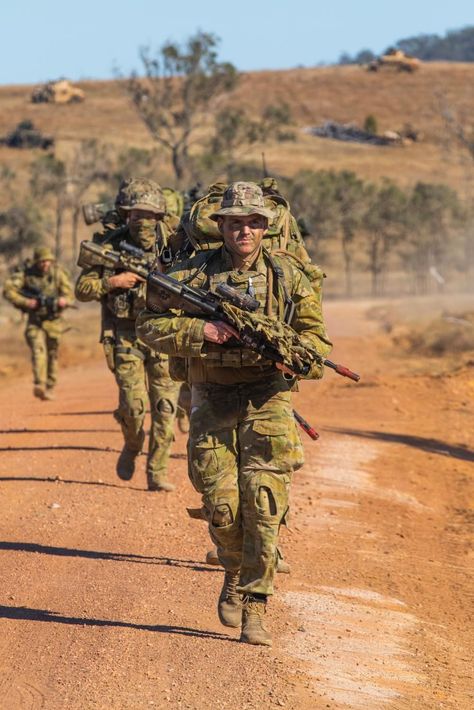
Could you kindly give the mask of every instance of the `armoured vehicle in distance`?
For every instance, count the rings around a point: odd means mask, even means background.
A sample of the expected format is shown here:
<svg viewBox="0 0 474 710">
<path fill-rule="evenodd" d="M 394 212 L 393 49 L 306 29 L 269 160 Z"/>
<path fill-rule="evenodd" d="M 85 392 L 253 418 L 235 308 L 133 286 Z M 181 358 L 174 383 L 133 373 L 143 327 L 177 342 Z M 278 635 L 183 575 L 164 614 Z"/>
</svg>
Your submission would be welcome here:
<svg viewBox="0 0 474 710">
<path fill-rule="evenodd" d="M 401 50 L 391 48 L 383 55 L 371 61 L 367 66 L 367 70 L 375 72 L 385 68 L 390 69 L 390 68 L 400 72 L 407 72 L 411 73 L 417 71 L 420 67 L 421 61 L 415 57 L 406 54 Z"/>
<path fill-rule="evenodd" d="M 84 91 L 77 87 L 75 87 L 66 79 L 56 81 L 52 81 L 40 86 L 36 87 L 32 93 L 31 100 L 34 103 L 44 103 L 65 104 L 81 102 L 85 99 L 85 95 Z"/>
</svg>

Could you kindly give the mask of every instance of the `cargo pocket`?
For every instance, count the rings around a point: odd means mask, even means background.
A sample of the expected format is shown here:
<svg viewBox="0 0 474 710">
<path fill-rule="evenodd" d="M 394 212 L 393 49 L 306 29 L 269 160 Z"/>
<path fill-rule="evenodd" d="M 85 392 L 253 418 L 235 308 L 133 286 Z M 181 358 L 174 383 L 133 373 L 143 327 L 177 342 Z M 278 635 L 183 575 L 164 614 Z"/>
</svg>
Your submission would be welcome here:
<svg viewBox="0 0 474 710">
<path fill-rule="evenodd" d="M 255 420 L 252 424 L 252 441 L 249 448 L 249 465 L 258 467 L 262 464 L 266 464 L 270 470 L 282 473 L 289 473 L 301 467 L 304 461 L 301 443 L 293 418 L 289 416 L 283 419 L 273 420 Z"/>
<path fill-rule="evenodd" d="M 223 452 L 225 448 L 214 436 L 206 436 L 193 441 L 189 441 L 188 451 L 190 479 L 195 489 L 200 493 L 204 493 L 219 475 L 219 451 Z"/>
</svg>

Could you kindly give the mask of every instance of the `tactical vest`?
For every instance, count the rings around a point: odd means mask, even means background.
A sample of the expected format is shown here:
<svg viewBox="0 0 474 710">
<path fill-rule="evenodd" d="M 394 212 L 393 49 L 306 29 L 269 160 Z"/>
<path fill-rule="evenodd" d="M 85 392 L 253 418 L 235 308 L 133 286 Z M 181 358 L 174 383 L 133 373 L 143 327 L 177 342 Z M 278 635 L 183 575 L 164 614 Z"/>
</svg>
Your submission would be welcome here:
<svg viewBox="0 0 474 710">
<path fill-rule="evenodd" d="M 235 271 L 225 271 L 210 275 L 205 272 L 212 259 L 217 257 L 221 250 L 212 253 L 205 263 L 204 267 L 199 269 L 197 274 L 188 283 L 194 287 L 204 287 L 214 292 L 219 283 L 226 283 L 238 290 L 253 296 L 261 304 L 257 312 L 272 316 L 291 323 L 292 309 L 292 301 L 290 296 L 293 277 L 292 269 L 285 259 L 270 255 L 265 249 L 263 253 L 266 266 L 266 273 L 252 271 L 239 273 Z M 214 367 L 228 367 L 237 368 L 248 366 L 259 366 L 261 359 L 258 354 L 240 347 L 225 346 L 207 342 L 204 346 L 205 355 L 203 359 Z M 169 360 L 171 378 L 176 381 L 186 381 L 189 365 L 188 359 L 172 356 Z"/>
<path fill-rule="evenodd" d="M 23 285 L 20 290 L 25 297 L 30 298 L 35 298 L 35 294 L 39 294 L 46 299 L 56 300 L 59 296 L 58 276 L 60 267 L 53 263 L 47 274 L 40 274 L 34 265 L 25 264 Z M 34 323 L 41 322 L 45 320 L 52 320 L 59 317 L 59 312 L 54 313 L 44 305 L 34 311 L 27 310 L 30 323 Z"/>
</svg>

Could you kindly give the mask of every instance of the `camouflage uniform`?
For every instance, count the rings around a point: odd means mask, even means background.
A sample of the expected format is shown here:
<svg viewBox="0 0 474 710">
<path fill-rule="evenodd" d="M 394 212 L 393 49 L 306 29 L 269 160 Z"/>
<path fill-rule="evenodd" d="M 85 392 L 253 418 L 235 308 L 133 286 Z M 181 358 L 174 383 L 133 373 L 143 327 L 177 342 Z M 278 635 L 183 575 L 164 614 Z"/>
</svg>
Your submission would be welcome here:
<svg viewBox="0 0 474 710">
<path fill-rule="evenodd" d="M 145 306 L 145 283 L 140 283 L 130 289 L 111 288 L 107 280 L 115 273 L 102 267 L 93 267 L 82 271 L 76 283 L 76 298 L 81 301 L 100 300 L 102 307 L 102 340 L 108 364 L 114 374 L 119 390 L 119 403 L 115 416 L 121 426 L 127 450 L 136 454 L 141 450 L 145 439 L 144 422 L 148 400 L 150 402 L 151 424 L 147 463 L 147 479 L 149 489 L 172 489 L 171 484 L 167 483 L 167 466 L 173 437 L 179 387 L 169 376 L 167 355 L 155 353 L 138 341 L 135 331 L 135 321 L 138 314 Z M 150 263 L 162 259 L 168 247 L 168 239 L 174 227 L 174 222 L 163 216 L 165 205 L 160 187 L 148 180 L 136 179 L 122 184 L 117 200 L 117 209 L 159 209 L 158 234 L 154 232 L 148 245 L 140 244 L 131 234 L 128 226 L 94 235 L 94 241 L 109 246 L 113 250 L 118 250 L 121 240 L 141 248 L 146 245 Z"/>
<path fill-rule="evenodd" d="M 52 304 L 59 298 L 64 298 L 68 305 L 72 305 L 74 298 L 70 277 L 65 269 L 55 262 L 54 254 L 47 248 L 41 247 L 35 249 L 33 260 L 16 269 L 5 282 L 4 295 L 14 306 L 28 314 L 25 338 L 31 352 L 35 391 L 35 395 L 43 399 L 50 398 L 49 394 L 57 382 L 59 344 L 64 328 L 64 322 L 61 316 L 61 310 L 54 306 L 50 308 L 44 305 L 32 311 L 28 306 L 28 301 L 35 298 L 36 293 L 50 300 Z M 43 274 L 37 264 L 41 261 L 52 261 L 49 271 Z"/>
<path fill-rule="evenodd" d="M 192 385 L 191 423 L 188 447 L 189 475 L 194 488 L 201 493 L 211 537 L 218 547 L 218 555 L 226 571 L 240 571 L 238 593 L 269 595 L 273 593 L 273 578 L 277 561 L 276 549 L 279 529 L 288 511 L 288 496 L 292 473 L 303 465 L 303 451 L 293 416 L 290 398 L 291 383 L 269 362 L 252 352 L 237 346 L 221 346 L 204 340 L 204 319 L 186 312 L 167 311 L 160 314 L 145 311 L 137 318 L 137 333 L 142 341 L 155 351 L 186 358 L 188 382 Z M 296 306 L 291 326 L 324 356 L 330 351 L 330 345 L 325 332 L 320 301 L 306 277 L 286 259 L 268 256 L 262 249 L 250 271 L 234 270 L 231 256 L 224 246 L 219 249 L 198 253 L 169 271 L 169 275 L 197 287 L 211 290 L 223 281 L 244 292 L 251 286 L 256 299 L 262 304 L 260 310 L 270 311 L 282 318 L 285 288 Z M 242 197 L 233 195 L 233 202 L 245 207 L 246 192 Z M 321 368 L 317 367 L 311 376 L 321 377 Z"/>
</svg>

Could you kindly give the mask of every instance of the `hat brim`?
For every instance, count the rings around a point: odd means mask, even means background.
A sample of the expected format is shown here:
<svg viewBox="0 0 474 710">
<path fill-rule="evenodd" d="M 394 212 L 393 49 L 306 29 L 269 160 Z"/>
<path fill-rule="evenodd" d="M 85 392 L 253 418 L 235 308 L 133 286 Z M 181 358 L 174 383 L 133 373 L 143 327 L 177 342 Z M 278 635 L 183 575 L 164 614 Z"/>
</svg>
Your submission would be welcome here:
<svg viewBox="0 0 474 710">
<path fill-rule="evenodd" d="M 270 220 L 271 220 L 275 217 L 275 213 L 271 210 L 263 207 L 245 206 L 236 206 L 232 207 L 222 208 L 211 215 L 210 214 L 210 219 L 217 221 L 219 217 L 232 216 L 249 216 L 255 214 L 263 216 Z"/>
<path fill-rule="evenodd" d="M 38 263 L 44 261 L 56 261 L 56 257 L 51 253 L 47 254 L 45 254 L 34 258 L 34 263 Z"/>
<path fill-rule="evenodd" d="M 165 214 L 166 209 L 159 210 L 159 209 L 151 205 L 144 203 L 137 203 L 129 207 L 121 206 L 118 208 L 126 212 L 129 212 L 133 210 L 140 210 L 150 212 L 157 214 Z"/>
</svg>

